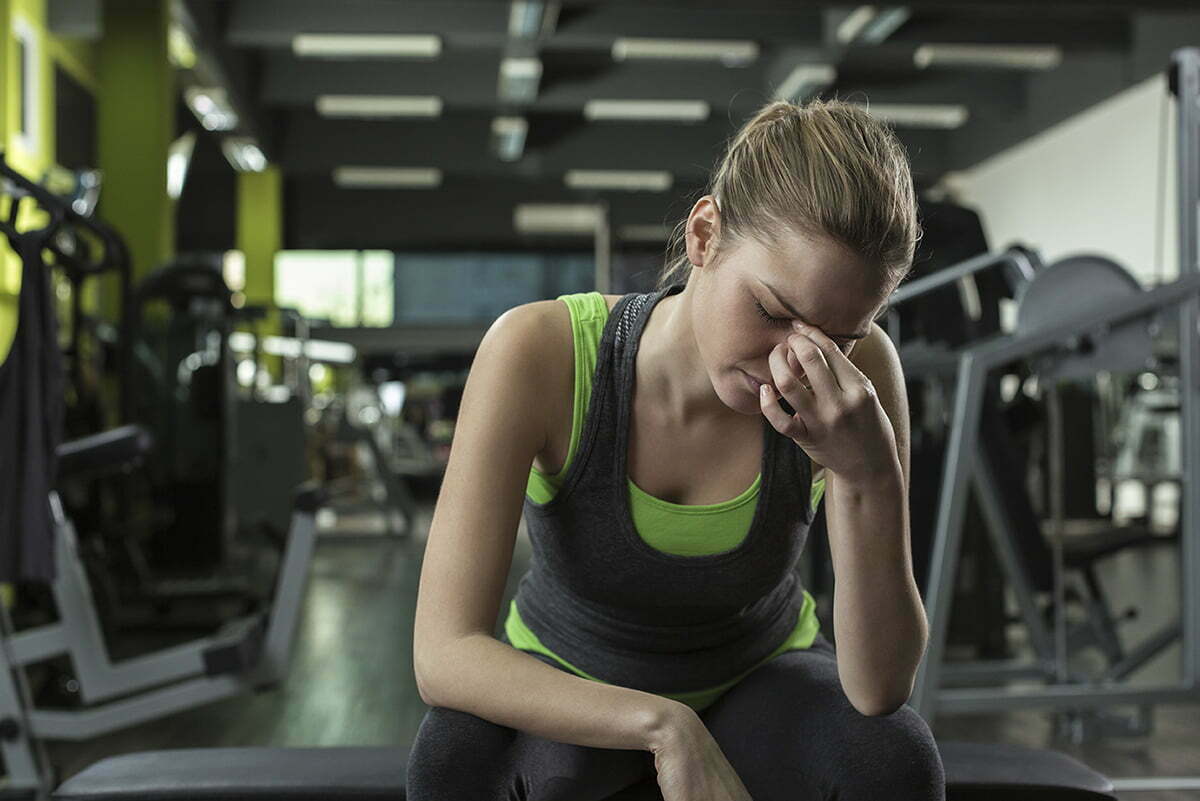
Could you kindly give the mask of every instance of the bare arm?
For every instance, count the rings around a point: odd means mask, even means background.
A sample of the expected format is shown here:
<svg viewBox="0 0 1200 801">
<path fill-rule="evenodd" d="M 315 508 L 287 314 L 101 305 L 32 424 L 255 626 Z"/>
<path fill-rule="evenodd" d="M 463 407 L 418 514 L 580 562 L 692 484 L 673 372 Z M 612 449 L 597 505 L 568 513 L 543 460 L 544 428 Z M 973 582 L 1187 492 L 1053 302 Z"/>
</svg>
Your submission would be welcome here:
<svg viewBox="0 0 1200 801">
<path fill-rule="evenodd" d="M 591 681 L 556 669 L 492 637 L 509 570 L 530 466 L 546 440 L 546 422 L 557 395 L 547 384 L 561 373 L 562 360 L 572 358 L 568 327 L 563 339 L 560 302 L 548 301 L 517 306 L 497 319 L 481 342 L 466 383 L 447 468 L 431 524 L 419 584 L 414 633 L 414 670 L 421 697 L 427 704 L 464 711 L 494 723 L 559 742 L 601 748 L 650 750 L 662 728 L 680 713 L 681 704 L 650 693 Z"/>
<path fill-rule="evenodd" d="M 897 449 L 893 466 L 866 485 L 857 485 L 835 474 L 828 475 L 826 494 L 828 535 L 835 576 L 834 625 L 837 635 L 839 676 L 848 697 L 864 715 L 891 714 L 908 700 L 927 641 L 927 621 L 913 574 L 908 514 L 909 426 L 907 402 L 899 359 L 890 341 L 877 325 L 862 349 L 855 349 L 853 362 L 875 385 L 877 396 L 894 429 Z"/>
</svg>

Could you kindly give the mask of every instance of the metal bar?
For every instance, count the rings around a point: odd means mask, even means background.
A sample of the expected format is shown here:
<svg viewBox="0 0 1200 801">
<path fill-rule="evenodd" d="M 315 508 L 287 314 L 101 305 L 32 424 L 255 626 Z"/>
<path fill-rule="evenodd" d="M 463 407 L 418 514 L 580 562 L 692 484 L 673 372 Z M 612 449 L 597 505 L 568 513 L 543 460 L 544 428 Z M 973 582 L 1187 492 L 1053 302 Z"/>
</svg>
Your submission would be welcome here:
<svg viewBox="0 0 1200 801">
<path fill-rule="evenodd" d="M 958 563 L 969 485 L 977 451 L 979 425 L 983 399 L 983 373 L 977 368 L 971 352 L 967 351 L 961 357 L 952 426 L 944 464 L 937 522 L 924 601 L 929 625 L 929 637 L 926 652 L 918 669 L 909 703 L 932 727 L 941 664 L 943 660 L 956 572 Z"/>
<path fill-rule="evenodd" d="M 936 704 L 938 711 L 949 713 L 968 713 L 1010 711 L 1016 708 L 1034 707 L 1049 708 L 1086 708 L 1105 709 L 1118 705 L 1151 703 L 1200 703 L 1200 693 L 1194 685 L 1158 685 L 1141 687 L 1080 685 L 1064 686 L 951 689 L 939 689 Z"/>
<path fill-rule="evenodd" d="M 604 294 L 610 293 L 612 284 L 611 243 L 611 232 L 609 216 L 609 211 L 607 205 L 601 205 L 597 216 L 594 237 L 594 251 L 595 291 Z"/>
<path fill-rule="evenodd" d="M 962 663 L 951 663 L 943 665 L 941 673 L 944 685 L 954 682 L 971 683 L 1021 678 L 1038 679 L 1049 679 L 1053 674 L 1053 667 L 1047 664 L 1015 659 L 1011 660 L 985 660 Z"/>
<path fill-rule="evenodd" d="M 1200 596 L 1200 469 L 1196 449 L 1200 443 L 1200 298 L 1193 297 L 1179 309 L 1182 470 L 1181 527 L 1183 652 L 1182 673 L 1186 681 L 1194 685 L 1200 683 Z M 1200 278 L 1200 48 L 1186 48 L 1173 52 L 1171 68 L 1178 100 L 1178 136 L 1179 268 L 1181 277 Z"/>
<path fill-rule="evenodd" d="M 27 665 L 39 662 L 69 651 L 70 646 L 66 639 L 63 626 L 59 623 L 54 623 L 21 632 L 10 638 L 9 646 L 13 661 L 18 665 Z"/>
<path fill-rule="evenodd" d="M 244 677 L 226 675 L 213 678 L 200 678 L 136 696 L 127 700 L 117 701 L 90 709 L 61 711 L 35 710 L 30 713 L 34 735 L 43 739 L 81 741 L 162 717 L 245 692 L 250 687 Z"/>
<path fill-rule="evenodd" d="M 1015 525 L 1009 517 L 997 490 L 998 486 L 992 464 L 984 450 L 977 455 L 973 482 L 984 518 L 987 522 L 989 538 L 1010 583 L 1028 633 L 1030 644 L 1039 659 L 1050 664 L 1055 664 L 1054 646 L 1037 603 L 1036 594 L 1029 581 L 1025 566 L 1015 547 L 1012 535 Z"/>
<path fill-rule="evenodd" d="M 310 565 L 316 540 L 315 512 L 294 512 L 274 596 L 261 660 L 254 673 L 254 683 L 271 682 L 281 679 L 286 673 L 310 575 Z"/>
<path fill-rule="evenodd" d="M 1105 680 L 1119 680 L 1127 677 L 1173 642 L 1181 637 L 1182 628 L 1178 619 L 1164 627 L 1126 655 L 1120 662 L 1110 666 L 1103 676 Z"/>
<path fill-rule="evenodd" d="M 1009 266 L 1027 280 L 1033 277 L 1034 268 L 1023 250 L 1012 248 L 1002 252 L 983 254 L 906 284 L 895 291 L 890 297 L 888 303 L 889 308 L 894 308 L 927 293 L 984 270 L 999 266 Z"/>
<path fill-rule="evenodd" d="M 988 370 L 1015 360 L 1040 354 L 1046 351 L 1061 348 L 1062 343 L 1085 334 L 1103 335 L 1118 327 L 1136 322 L 1164 308 L 1187 302 L 1200 292 L 1200 272 L 1190 275 L 1183 275 L 1176 281 L 1101 305 L 1080 306 L 1075 314 L 1065 313 L 1057 322 L 1029 331 L 1019 330 L 1008 336 L 996 337 L 978 345 L 966 349 L 984 369 Z"/>
<path fill-rule="evenodd" d="M 1135 778 L 1127 778 L 1111 779 L 1110 781 L 1115 791 L 1122 792 L 1156 791 L 1175 790 L 1200 790 L 1200 777 L 1150 777 L 1144 778 L 1139 777 Z"/>
<path fill-rule="evenodd" d="M 34 733 L 30 730 L 21 688 L 17 683 L 19 674 L 23 670 L 19 663 L 10 664 L 12 657 L 4 642 L 0 641 L 0 719 L 12 719 L 20 729 L 12 739 L 0 737 L 0 754 L 5 770 L 0 776 L 0 796 L 7 788 L 16 791 L 45 789 L 41 775 L 42 768 L 35 748 Z M 0 640 L 7 637 L 11 629 L 6 610 L 0 601 Z"/>
</svg>

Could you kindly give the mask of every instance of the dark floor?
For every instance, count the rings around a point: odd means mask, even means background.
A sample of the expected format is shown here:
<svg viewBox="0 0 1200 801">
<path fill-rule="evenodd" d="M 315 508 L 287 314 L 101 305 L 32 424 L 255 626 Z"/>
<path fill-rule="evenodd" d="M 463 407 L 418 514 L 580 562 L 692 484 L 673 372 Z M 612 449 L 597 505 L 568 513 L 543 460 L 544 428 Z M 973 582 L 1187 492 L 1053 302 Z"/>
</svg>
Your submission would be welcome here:
<svg viewBox="0 0 1200 801">
<path fill-rule="evenodd" d="M 234 698 L 83 743 L 50 743 L 50 754 L 64 779 L 105 756 L 140 750 L 211 746 L 292 746 L 395 745 L 400 759 L 426 712 L 413 682 L 411 650 L 413 614 L 421 560 L 432 509 L 427 503 L 416 527 L 417 537 L 404 540 L 339 539 L 332 531 L 317 549 L 290 674 L 281 688 L 262 695 Z M 1156 708 L 1152 735 L 1078 745 L 1055 739 L 1051 712 L 1019 709 L 1001 714 L 939 717 L 932 728 L 937 738 L 1012 743 L 1053 748 L 1073 755 L 1111 778 L 1138 776 L 1200 776 L 1200 705 L 1163 705 Z M 1103 567 L 1101 578 L 1111 589 L 1115 608 L 1136 602 L 1143 611 L 1137 626 L 1149 627 L 1173 614 L 1178 595 L 1173 552 L 1159 555 L 1120 555 Z M 1179 647 L 1173 646 L 1133 678 L 1137 683 L 1172 681 L 1178 676 Z M 521 530 L 502 610 L 506 608 L 529 561 L 529 540 Z M 1121 798 L 1154 801 L 1200 798 L 1200 790 L 1121 793 Z M 370 529 L 375 520 L 338 520 L 333 531 Z"/>
</svg>

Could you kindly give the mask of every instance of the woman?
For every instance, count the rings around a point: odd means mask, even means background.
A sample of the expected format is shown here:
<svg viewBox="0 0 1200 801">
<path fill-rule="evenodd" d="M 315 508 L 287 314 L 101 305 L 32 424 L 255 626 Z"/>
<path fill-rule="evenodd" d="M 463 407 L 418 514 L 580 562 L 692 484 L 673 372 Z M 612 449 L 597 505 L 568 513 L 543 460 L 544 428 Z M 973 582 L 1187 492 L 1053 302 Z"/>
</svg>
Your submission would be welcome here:
<svg viewBox="0 0 1200 801">
<path fill-rule="evenodd" d="M 711 183 L 682 226 L 684 253 L 665 270 L 656 292 L 618 297 L 587 293 L 516 307 L 497 320 L 482 341 L 465 389 L 453 447 L 424 557 L 414 632 L 414 671 L 428 710 L 409 756 L 409 799 L 600 799 L 653 775 L 666 801 L 943 798 L 945 775 L 931 732 L 906 702 L 926 642 L 926 621 L 912 574 L 908 529 L 908 423 L 903 380 L 895 350 L 874 320 L 910 267 L 919 231 L 907 158 L 893 134 L 858 107 L 835 102 L 767 105 L 737 133 Z M 819 633 L 814 604 L 793 570 L 823 491 L 836 582 L 833 614 L 838 650 Z M 522 511 L 534 554 L 508 613 L 501 642 L 492 635 Z"/>
</svg>

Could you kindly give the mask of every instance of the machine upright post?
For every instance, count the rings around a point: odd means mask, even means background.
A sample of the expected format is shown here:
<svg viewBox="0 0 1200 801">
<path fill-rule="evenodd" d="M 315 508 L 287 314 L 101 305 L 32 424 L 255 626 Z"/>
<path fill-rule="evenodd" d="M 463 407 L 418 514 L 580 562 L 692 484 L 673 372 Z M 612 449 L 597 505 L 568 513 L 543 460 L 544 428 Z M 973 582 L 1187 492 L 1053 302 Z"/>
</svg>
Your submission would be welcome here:
<svg viewBox="0 0 1200 801">
<path fill-rule="evenodd" d="M 1200 442 L 1200 298 L 1192 297 L 1180 305 L 1180 350 L 1182 486 L 1180 529 L 1182 537 L 1182 618 L 1183 630 L 1182 677 L 1194 689 L 1200 688 L 1200 538 L 1200 464 L 1197 460 L 1197 448 Z M 1181 276 L 1200 274 L 1200 124 L 1200 48 L 1185 48 L 1173 52 L 1170 70 L 1172 87 L 1177 97 L 1178 125 L 1179 270 Z"/>
</svg>

